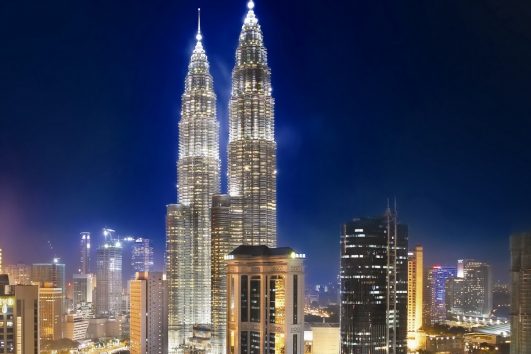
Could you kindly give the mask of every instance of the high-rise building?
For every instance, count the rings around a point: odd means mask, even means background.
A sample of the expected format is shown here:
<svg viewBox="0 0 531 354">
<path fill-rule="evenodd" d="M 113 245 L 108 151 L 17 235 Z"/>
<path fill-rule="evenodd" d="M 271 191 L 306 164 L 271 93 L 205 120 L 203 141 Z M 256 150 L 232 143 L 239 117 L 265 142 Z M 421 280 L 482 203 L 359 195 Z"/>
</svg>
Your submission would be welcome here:
<svg viewBox="0 0 531 354">
<path fill-rule="evenodd" d="M 236 63 L 232 73 L 232 88 L 229 106 L 228 180 L 229 196 L 242 196 L 242 240 L 239 244 L 276 246 L 276 202 L 276 143 L 274 133 L 274 100 L 272 96 L 271 74 L 267 59 L 267 51 L 264 44 L 262 31 L 254 12 L 254 2 L 250 0 L 248 4 L 248 11 L 242 27 L 236 52 Z"/>
<path fill-rule="evenodd" d="M 182 97 L 179 127 L 179 158 L 177 163 L 178 185 L 178 204 L 167 205 L 166 230 L 167 239 L 166 250 L 167 262 L 166 266 L 169 291 L 169 316 L 170 346 L 173 350 L 178 347 L 184 347 L 188 338 L 192 336 L 192 327 L 196 324 L 210 324 L 211 320 L 210 302 L 211 276 L 211 212 L 212 196 L 220 192 L 219 127 L 216 110 L 216 97 L 213 87 L 213 79 L 209 71 L 209 62 L 202 42 L 203 38 L 199 25 L 195 47 L 191 56 Z"/>
<path fill-rule="evenodd" d="M 239 246 L 227 256 L 227 290 L 228 302 L 227 353 L 235 354 L 248 353 L 303 354 L 304 350 L 304 275 L 303 260 L 306 256 L 297 253 L 289 247 L 277 248 L 270 248 L 266 246 Z"/>
<path fill-rule="evenodd" d="M 0 274 L 6 274 L 4 273 L 3 260 L 3 252 L 1 247 L 0 250 Z"/>
<path fill-rule="evenodd" d="M 59 263 L 59 259 L 55 258 L 52 263 L 44 263 L 32 264 L 31 269 L 31 282 L 40 284 L 41 287 L 45 283 L 51 283 L 53 287 L 57 288 L 61 288 L 64 295 L 66 291 L 65 280 L 65 264 Z"/>
<path fill-rule="evenodd" d="M 135 272 L 149 272 L 153 269 L 154 261 L 153 256 L 154 254 L 150 239 L 146 238 L 136 238 L 133 243 L 132 248 L 132 267 Z"/>
<path fill-rule="evenodd" d="M 10 284 L 13 285 L 31 285 L 31 266 L 24 264 L 14 264 L 12 265 L 5 265 L 4 268 L 5 273 L 9 276 Z"/>
<path fill-rule="evenodd" d="M 79 305 L 93 303 L 93 295 L 96 285 L 96 280 L 93 274 L 73 274 L 73 305 L 75 309 Z"/>
<path fill-rule="evenodd" d="M 490 265 L 484 262 L 473 260 L 464 260 L 465 295 L 463 302 L 464 306 L 463 310 L 465 314 L 480 316 L 487 318 L 491 315 L 492 307 L 492 278 Z"/>
<path fill-rule="evenodd" d="M 168 327 L 167 298 L 167 281 L 161 272 L 137 272 L 134 280 L 130 281 L 130 348 L 131 354 L 164 354 L 168 353 L 168 343 L 167 339 Z"/>
<path fill-rule="evenodd" d="M 531 232 L 512 235 L 510 243 L 511 255 L 511 286 L 512 290 L 511 301 L 511 341 L 510 350 L 511 354 L 516 354 L 531 353 Z"/>
<path fill-rule="evenodd" d="M 38 286 L 24 285 L 11 286 L 10 288 L 6 287 L 9 281 L 6 275 L 0 275 L 0 353 L 32 354 L 36 354 L 40 353 L 39 336 Z"/>
<path fill-rule="evenodd" d="M 240 245 L 241 239 L 234 237 L 234 233 L 241 232 L 241 197 L 231 197 L 227 195 L 217 195 L 213 197 L 212 210 L 212 265 L 211 269 L 212 273 L 211 296 L 212 325 L 211 340 L 212 352 L 216 354 L 226 354 L 226 348 L 227 305 L 227 280 L 226 276 L 227 272 L 225 257 L 236 248 Z"/>
<path fill-rule="evenodd" d="M 341 250 L 340 273 L 341 295 L 340 319 L 341 333 L 341 354 L 375 353 L 405 353 L 407 348 L 407 290 L 408 230 L 407 225 L 398 223 L 397 214 L 388 208 L 384 216 L 372 218 L 357 218 L 343 225 L 341 237 Z"/>
<path fill-rule="evenodd" d="M 96 277 L 97 281 L 96 292 L 96 316 L 101 317 L 113 317 L 121 313 L 122 309 L 122 249 L 121 242 L 113 239 L 108 239 L 99 247 L 96 253 Z"/>
<path fill-rule="evenodd" d="M 429 270 L 430 274 L 430 295 L 429 299 L 430 309 L 430 324 L 434 324 L 443 322 L 447 319 L 446 296 L 446 283 L 448 279 L 455 278 L 457 275 L 457 270 L 455 266 L 443 266 L 435 265 Z"/>
<path fill-rule="evenodd" d="M 445 285 L 445 297 L 446 309 L 447 317 L 452 317 L 455 315 L 463 315 L 465 306 L 464 307 L 464 303 L 466 296 L 466 282 L 464 278 L 460 277 L 456 277 L 447 279 Z M 459 275 L 459 269 L 458 272 Z"/>
<path fill-rule="evenodd" d="M 89 320 L 84 318 L 79 314 L 68 314 L 64 323 L 64 338 L 66 338 L 75 341 L 81 341 L 87 338 L 87 331 L 89 324 Z"/>
<path fill-rule="evenodd" d="M 91 259 L 90 255 L 91 249 L 91 236 L 90 232 L 81 232 L 80 237 L 81 237 L 80 248 L 80 263 L 79 274 L 90 274 L 90 263 Z"/>
<path fill-rule="evenodd" d="M 414 249 L 408 253 L 408 292 L 407 315 L 408 347 L 409 349 L 416 350 L 419 344 L 419 331 L 421 330 L 423 323 L 423 299 L 424 287 L 423 282 L 424 278 L 423 271 L 423 246 L 417 245 Z"/>
<path fill-rule="evenodd" d="M 264 45 L 262 30 L 254 11 L 254 1 L 248 1 L 248 10 L 241 31 L 235 57 L 236 61 L 232 74 L 232 88 L 229 106 L 228 181 L 228 195 L 218 195 L 213 199 L 212 222 L 212 347 L 213 353 L 225 353 L 226 321 L 226 270 L 223 257 L 240 245 L 264 245 L 275 248 L 277 242 L 276 229 L 276 147 L 274 132 L 274 103 L 271 86 L 271 74 L 267 59 L 267 50 Z"/>
<path fill-rule="evenodd" d="M 58 340 L 63 338 L 62 328 L 63 302 L 64 297 L 62 288 L 55 287 L 50 283 L 45 283 L 39 289 L 39 319 L 40 337 L 41 341 L 46 340 Z"/>
</svg>

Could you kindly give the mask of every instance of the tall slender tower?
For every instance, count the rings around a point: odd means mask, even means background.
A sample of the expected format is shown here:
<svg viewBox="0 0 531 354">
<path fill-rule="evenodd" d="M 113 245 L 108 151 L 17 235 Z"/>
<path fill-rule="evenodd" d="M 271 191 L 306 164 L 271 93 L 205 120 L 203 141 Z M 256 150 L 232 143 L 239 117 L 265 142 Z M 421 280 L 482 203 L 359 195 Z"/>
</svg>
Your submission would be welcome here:
<svg viewBox="0 0 531 354">
<path fill-rule="evenodd" d="M 239 38 L 239 44 L 236 51 L 236 62 L 232 75 L 232 91 L 229 106 L 228 182 L 230 196 L 242 196 L 243 238 L 239 244 L 276 246 L 276 143 L 274 137 L 274 102 L 271 85 L 271 73 L 267 63 L 267 51 L 264 45 L 262 32 L 254 11 L 254 2 L 250 0 L 248 4 L 248 11 Z"/>
<path fill-rule="evenodd" d="M 228 186 L 229 195 L 218 195 L 213 198 L 212 221 L 212 340 L 212 354 L 226 354 L 227 295 L 227 267 L 224 257 L 240 245 L 244 245 L 276 247 L 276 143 L 274 139 L 274 100 L 271 94 L 271 74 L 267 62 L 267 51 L 264 45 L 262 31 L 254 12 L 254 2 L 250 0 L 247 5 L 248 10 L 241 31 L 235 57 L 236 61 L 232 76 L 232 91 L 229 105 Z"/>
<path fill-rule="evenodd" d="M 193 324 L 210 324 L 211 320 L 210 302 L 211 274 L 211 212 L 212 196 L 220 192 L 219 129 L 219 123 L 216 118 L 216 96 L 213 89 L 213 80 L 209 70 L 209 65 L 202 41 L 202 35 L 199 22 L 196 37 L 196 44 L 191 57 L 185 82 L 185 89 L 182 96 L 181 117 L 179 124 L 179 158 L 177 163 L 178 185 L 178 203 L 167 206 L 167 273 L 169 292 L 169 312 L 170 352 L 176 351 L 178 347 L 184 348 L 187 339 L 191 337 Z"/>
<path fill-rule="evenodd" d="M 80 250 L 81 255 L 80 260 L 80 265 L 79 274 L 90 274 L 90 258 L 91 244 L 90 240 L 91 236 L 90 232 L 81 232 L 80 237 L 81 237 Z"/>
</svg>

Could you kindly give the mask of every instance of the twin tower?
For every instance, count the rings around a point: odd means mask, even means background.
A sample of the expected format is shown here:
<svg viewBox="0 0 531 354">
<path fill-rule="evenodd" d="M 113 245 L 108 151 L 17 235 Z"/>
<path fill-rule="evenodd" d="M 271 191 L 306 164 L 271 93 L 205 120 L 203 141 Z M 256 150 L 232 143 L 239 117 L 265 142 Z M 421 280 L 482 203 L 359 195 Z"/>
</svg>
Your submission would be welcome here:
<svg viewBox="0 0 531 354">
<path fill-rule="evenodd" d="M 269 67 L 261 29 L 254 12 L 254 2 L 250 0 L 247 5 L 248 9 L 241 31 L 235 57 L 236 61 L 232 74 L 232 83 L 229 107 L 228 178 L 228 194 L 220 194 L 219 124 L 216 111 L 216 99 L 200 26 L 196 36 L 197 41 L 191 57 L 185 82 L 179 126 L 179 156 L 177 164 L 178 184 L 178 204 L 167 205 L 166 230 L 166 268 L 169 292 L 169 334 L 170 352 L 182 352 L 193 346 L 193 327 L 203 326 L 211 328 L 211 353 L 225 353 L 226 310 L 226 268 L 224 256 L 240 245 L 264 245 L 276 248 L 276 143 L 274 137 L 274 108 Z"/>
</svg>

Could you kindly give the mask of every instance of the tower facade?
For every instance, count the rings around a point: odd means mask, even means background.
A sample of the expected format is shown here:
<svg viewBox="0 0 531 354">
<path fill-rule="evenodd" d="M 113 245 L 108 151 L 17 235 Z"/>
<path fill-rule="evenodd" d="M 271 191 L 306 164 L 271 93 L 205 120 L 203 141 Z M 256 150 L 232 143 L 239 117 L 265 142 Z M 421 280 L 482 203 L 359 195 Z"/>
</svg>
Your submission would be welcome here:
<svg viewBox="0 0 531 354">
<path fill-rule="evenodd" d="M 271 73 L 267 61 L 267 51 L 264 45 L 262 31 L 254 12 L 254 1 L 248 2 L 248 11 L 243 24 L 235 57 L 236 63 L 232 73 L 232 88 L 229 106 L 228 182 L 229 196 L 240 196 L 242 200 L 242 240 L 239 244 L 276 246 L 276 144 L 274 136 L 274 100 L 272 96 Z"/>
<path fill-rule="evenodd" d="M 528 353 L 531 352 L 531 259 L 531 232 L 513 235 L 510 242 L 511 256 L 511 342 L 510 350 L 512 354 Z"/>
<path fill-rule="evenodd" d="M 90 232 L 81 232 L 80 237 L 81 237 L 80 246 L 80 265 L 79 274 L 90 274 L 90 265 L 91 257 L 90 259 L 91 245 L 91 236 Z"/>
<path fill-rule="evenodd" d="M 121 312 L 122 308 L 122 247 L 120 241 L 106 241 L 103 245 L 98 248 L 96 255 L 96 278 L 97 282 L 96 291 L 96 315 L 99 317 L 115 316 Z"/>
<path fill-rule="evenodd" d="M 232 74 L 232 87 L 229 105 L 228 181 L 228 195 L 218 195 L 213 199 L 212 220 L 212 341 L 212 353 L 226 353 L 226 315 L 227 311 L 226 266 L 224 259 L 226 255 L 240 245 L 263 245 L 274 248 L 277 242 L 276 229 L 276 144 L 274 136 L 274 101 L 271 88 L 271 74 L 267 61 L 267 51 L 264 44 L 262 31 L 254 11 L 254 2 L 250 0 L 247 5 L 248 9 L 240 34 L 235 57 L 236 61 Z"/>
<path fill-rule="evenodd" d="M 133 243 L 132 248 L 131 263 L 132 267 L 135 272 L 150 272 L 154 264 L 154 252 L 151 243 L 150 239 L 146 238 L 137 238 Z"/>
<path fill-rule="evenodd" d="M 179 127 L 179 156 L 177 164 L 178 184 L 178 204 L 167 205 L 166 229 L 167 239 L 167 273 L 169 293 L 169 330 L 170 352 L 183 347 L 191 336 L 193 324 L 211 324 L 210 302 L 211 298 L 211 214 L 212 196 L 220 192 L 219 125 L 216 116 L 216 97 L 213 87 L 213 79 L 209 71 L 209 64 L 203 44 L 200 26 L 196 36 L 196 44 L 191 57 L 185 81 L 185 88 L 182 99 Z"/>
<path fill-rule="evenodd" d="M 447 281 L 457 277 L 457 268 L 450 266 L 443 266 L 435 265 L 429 270 L 430 274 L 428 278 L 430 282 L 429 286 L 430 292 L 430 298 L 428 299 L 430 306 L 430 321 L 432 325 L 443 322 L 447 319 L 446 285 Z"/>
<path fill-rule="evenodd" d="M 407 335 L 407 262 L 408 232 L 407 225 L 397 223 L 396 214 L 388 211 L 385 216 L 373 218 L 358 218 L 343 225 L 341 237 L 341 256 L 340 267 L 341 301 L 340 314 L 341 354 L 353 354 L 372 353 L 377 354 L 406 353 Z"/>
<path fill-rule="evenodd" d="M 423 323 L 423 278 L 423 246 L 417 245 L 414 249 L 408 253 L 408 296 L 407 319 L 408 341 L 408 348 L 415 350 L 418 348 L 419 338 L 419 332 Z"/>
</svg>

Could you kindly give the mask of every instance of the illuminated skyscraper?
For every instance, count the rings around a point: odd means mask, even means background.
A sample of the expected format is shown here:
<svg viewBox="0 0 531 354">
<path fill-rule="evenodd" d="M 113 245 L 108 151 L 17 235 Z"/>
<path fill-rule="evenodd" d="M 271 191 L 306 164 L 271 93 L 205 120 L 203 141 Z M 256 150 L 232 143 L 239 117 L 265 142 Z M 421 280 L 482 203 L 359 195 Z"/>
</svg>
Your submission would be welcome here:
<svg viewBox="0 0 531 354">
<path fill-rule="evenodd" d="M 264 45 L 262 31 L 254 12 L 254 2 L 250 0 L 247 5 L 248 9 L 241 31 L 235 57 L 236 63 L 232 73 L 232 89 L 229 107 L 228 184 L 229 195 L 218 195 L 213 199 L 212 222 L 212 342 L 213 353 L 225 353 L 226 321 L 226 267 L 223 257 L 240 245 L 264 245 L 275 248 L 277 242 L 276 231 L 276 144 L 274 136 L 274 103 L 271 86 L 271 75 L 267 60 L 267 51 Z"/>
<path fill-rule="evenodd" d="M 465 296 L 463 300 L 464 306 L 464 312 L 470 315 L 482 316 L 486 318 L 490 316 L 492 309 L 492 278 L 490 265 L 484 262 L 473 260 L 464 260 Z"/>
<path fill-rule="evenodd" d="M 276 208 L 276 144 L 274 134 L 274 100 L 272 96 L 271 75 L 267 60 L 267 51 L 264 45 L 262 31 L 254 12 L 254 2 L 250 0 L 248 4 L 248 11 L 243 24 L 236 53 L 236 63 L 232 73 L 232 89 L 229 107 L 228 181 L 229 195 L 242 197 L 242 240 L 239 244 L 276 246 L 277 237 Z"/>
<path fill-rule="evenodd" d="M 12 265 L 4 265 L 4 272 L 9 275 L 9 280 L 11 285 L 31 285 L 31 266 L 26 264 L 14 264 Z"/>
<path fill-rule="evenodd" d="M 84 274 L 90 274 L 90 262 L 91 240 L 91 236 L 90 232 L 81 232 L 80 237 L 81 237 L 80 250 L 81 253 L 79 273 Z"/>
<path fill-rule="evenodd" d="M 289 247 L 275 248 L 270 248 L 266 246 L 239 246 L 227 256 L 227 272 L 228 286 L 227 293 L 229 306 L 226 345 L 228 349 L 226 353 L 242 354 L 247 353 L 297 354 L 304 354 L 304 270 L 303 263 L 305 255 L 297 253 Z"/>
<path fill-rule="evenodd" d="M 0 274 L 4 274 L 3 261 L 3 255 L 2 251 L 3 252 L 1 248 L 0 249 Z"/>
<path fill-rule="evenodd" d="M 44 287 L 39 287 L 39 298 L 40 336 L 41 340 L 57 340 L 62 339 L 63 335 L 62 330 L 62 324 L 63 308 L 62 304 L 64 296 L 63 292 L 61 288 L 51 287 L 51 284 L 44 284 Z"/>
<path fill-rule="evenodd" d="M 167 205 L 166 231 L 167 273 L 169 292 L 169 311 L 170 351 L 182 345 L 192 336 L 192 326 L 198 324 L 211 324 L 210 302 L 211 274 L 211 212 L 212 196 L 220 192 L 219 126 L 216 116 L 216 97 L 213 87 L 213 80 L 209 70 L 209 64 L 203 44 L 200 26 L 198 26 L 195 45 L 188 68 L 181 105 L 181 119 L 179 123 L 179 158 L 177 163 L 178 185 L 178 204 Z"/>
<path fill-rule="evenodd" d="M 388 209 L 384 216 L 373 218 L 357 218 L 343 225 L 341 237 L 341 253 L 340 272 L 341 294 L 340 322 L 341 330 L 341 354 L 355 354 L 370 353 L 375 354 L 406 353 L 407 339 L 407 275 L 408 230 L 406 225 L 398 223 L 396 212 L 392 212 Z"/>
<path fill-rule="evenodd" d="M 440 266 L 436 265 L 431 268 L 429 277 L 430 281 L 429 287 L 430 291 L 430 298 L 426 300 L 430 302 L 430 321 L 432 325 L 443 322 L 445 321 L 447 316 L 446 289 L 446 284 L 448 279 L 456 278 L 457 274 L 457 268 L 450 266 Z"/>
<path fill-rule="evenodd" d="M 118 315 L 122 310 L 122 247 L 120 242 L 111 238 L 105 241 L 98 249 L 96 253 L 96 278 L 97 282 L 96 291 L 96 316 L 101 317 L 110 317 Z"/>
<path fill-rule="evenodd" d="M 408 297 L 407 318 L 408 340 L 408 348 L 415 350 L 418 348 L 419 340 L 419 332 L 423 323 L 423 268 L 423 247 L 419 245 L 413 250 L 408 253 Z"/>
<path fill-rule="evenodd" d="M 135 272 L 149 272 L 152 268 L 154 264 L 153 255 L 153 248 L 151 245 L 150 239 L 144 238 L 138 238 L 133 242 L 132 249 L 132 267 Z"/>
<path fill-rule="evenodd" d="M 531 353 L 531 232 L 513 235 L 510 242 L 511 256 L 511 286 L 512 290 L 511 301 L 511 344 L 510 346 L 511 354 L 516 354 Z"/>
</svg>

